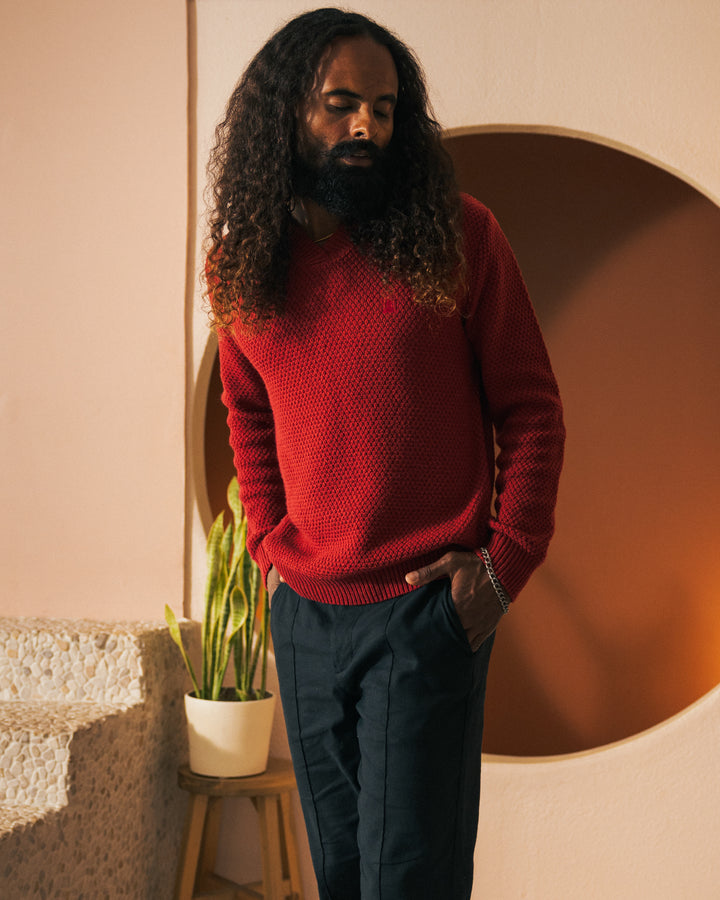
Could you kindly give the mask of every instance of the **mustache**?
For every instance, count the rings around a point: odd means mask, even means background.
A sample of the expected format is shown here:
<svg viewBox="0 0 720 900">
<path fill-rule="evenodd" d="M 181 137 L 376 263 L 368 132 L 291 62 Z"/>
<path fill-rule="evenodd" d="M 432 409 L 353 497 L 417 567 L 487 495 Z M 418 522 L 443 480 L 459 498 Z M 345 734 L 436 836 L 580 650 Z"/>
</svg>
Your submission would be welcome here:
<svg viewBox="0 0 720 900">
<path fill-rule="evenodd" d="M 369 158 L 374 161 L 382 155 L 382 151 L 373 141 L 362 139 L 340 142 L 328 152 L 328 158 L 333 160 L 351 156 L 357 153 L 363 153 Z"/>
</svg>

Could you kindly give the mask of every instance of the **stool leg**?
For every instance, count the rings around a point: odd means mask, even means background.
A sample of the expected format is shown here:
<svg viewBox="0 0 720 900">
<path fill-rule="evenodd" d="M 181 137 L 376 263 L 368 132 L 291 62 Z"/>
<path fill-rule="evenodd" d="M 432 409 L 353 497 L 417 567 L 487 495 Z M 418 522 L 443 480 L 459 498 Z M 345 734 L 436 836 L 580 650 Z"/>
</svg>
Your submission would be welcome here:
<svg viewBox="0 0 720 900">
<path fill-rule="evenodd" d="M 223 797 L 209 797 L 203 832 L 202 842 L 196 879 L 196 884 L 203 885 L 207 875 L 213 874 L 218 847 L 221 819 Z"/>
<path fill-rule="evenodd" d="M 259 819 L 260 835 L 263 869 L 263 887 L 265 900 L 285 900 L 282 866 L 277 795 L 268 797 L 259 796 L 254 799 Z"/>
<path fill-rule="evenodd" d="M 191 794 L 189 800 L 184 832 L 180 862 L 177 873 L 175 889 L 175 900 L 192 900 L 199 856 L 209 798 L 205 795 Z"/>
<path fill-rule="evenodd" d="M 289 881 L 292 900 L 304 900 L 300 874 L 291 804 L 291 794 L 284 793 L 279 796 L 283 861 L 283 874 Z"/>
</svg>

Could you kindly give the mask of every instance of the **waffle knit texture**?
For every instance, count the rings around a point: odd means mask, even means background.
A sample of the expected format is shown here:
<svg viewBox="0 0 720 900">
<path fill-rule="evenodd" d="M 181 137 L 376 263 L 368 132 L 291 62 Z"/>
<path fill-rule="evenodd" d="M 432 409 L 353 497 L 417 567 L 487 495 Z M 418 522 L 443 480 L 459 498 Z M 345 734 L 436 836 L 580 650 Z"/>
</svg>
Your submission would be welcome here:
<svg viewBox="0 0 720 900">
<path fill-rule="evenodd" d="M 467 287 L 458 303 L 462 314 L 443 317 L 420 308 L 405 285 L 387 284 L 342 228 L 323 244 L 315 244 L 300 227 L 294 227 L 286 310 L 258 333 L 237 326 L 219 339 L 219 355 L 231 443 L 248 522 L 248 548 L 266 576 L 272 564 L 298 594 L 316 601 L 350 605 L 384 600 L 412 590 L 404 575 L 454 549 L 478 551 L 487 545 L 498 578 L 513 599 L 545 556 L 553 528 L 553 514 L 565 440 L 561 404 L 545 346 L 515 258 L 495 218 L 481 203 L 463 194 Z"/>
</svg>

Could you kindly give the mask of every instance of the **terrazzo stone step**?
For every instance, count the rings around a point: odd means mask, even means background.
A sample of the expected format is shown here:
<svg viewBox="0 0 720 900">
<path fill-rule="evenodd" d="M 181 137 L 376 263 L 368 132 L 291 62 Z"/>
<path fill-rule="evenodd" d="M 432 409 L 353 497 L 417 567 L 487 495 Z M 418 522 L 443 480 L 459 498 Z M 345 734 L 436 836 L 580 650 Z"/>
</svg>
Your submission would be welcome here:
<svg viewBox="0 0 720 900">
<path fill-rule="evenodd" d="M 0 835 L 23 829 L 42 819 L 47 812 L 34 805 L 29 806 L 19 805 L 8 805 L 0 806 Z"/>
<path fill-rule="evenodd" d="M 0 617 L 0 899 L 5 900 L 76 900 L 80 898 L 171 900 L 176 862 L 180 845 L 187 798 L 177 785 L 177 767 L 188 759 L 182 694 L 189 686 L 185 668 L 164 622 L 111 622 Z M 180 623 L 187 643 L 197 649 L 199 627 L 196 623 Z"/>
<path fill-rule="evenodd" d="M 142 627 L 129 625 L 75 620 L 0 617 L 0 700 L 83 702 L 114 704 L 126 707 L 143 701 L 142 670 Z"/>
<path fill-rule="evenodd" d="M 72 745 L 77 736 L 92 726 L 119 712 L 115 706 L 87 703 L 61 704 L 55 702 L 0 701 L 0 807 L 33 807 L 46 810 L 60 808 L 68 803 L 70 754 L 78 752 Z"/>
</svg>

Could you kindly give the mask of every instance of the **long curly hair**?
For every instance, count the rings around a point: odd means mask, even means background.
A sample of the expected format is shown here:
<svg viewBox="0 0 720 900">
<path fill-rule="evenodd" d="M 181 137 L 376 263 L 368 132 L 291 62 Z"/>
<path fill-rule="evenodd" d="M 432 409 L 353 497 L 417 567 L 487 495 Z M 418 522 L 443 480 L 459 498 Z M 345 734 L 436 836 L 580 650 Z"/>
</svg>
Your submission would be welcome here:
<svg viewBox="0 0 720 900">
<path fill-rule="evenodd" d="M 230 98 L 224 118 L 217 127 L 208 166 L 210 190 L 206 280 L 212 325 L 225 330 L 238 321 L 256 328 L 283 310 L 290 257 L 290 210 L 294 201 L 292 175 L 297 133 L 296 110 L 312 89 L 323 53 L 334 38 L 367 35 L 390 51 L 400 82 L 390 149 L 397 175 L 390 186 L 387 207 L 380 217 L 349 228 L 351 238 L 377 265 L 384 278 L 408 284 L 419 304 L 443 314 L 452 313 L 463 275 L 461 208 L 451 161 L 441 143 L 441 128 L 431 115 L 423 71 L 414 54 L 393 34 L 366 16 L 325 7 L 299 16 L 278 30 L 252 60 Z"/>
</svg>

